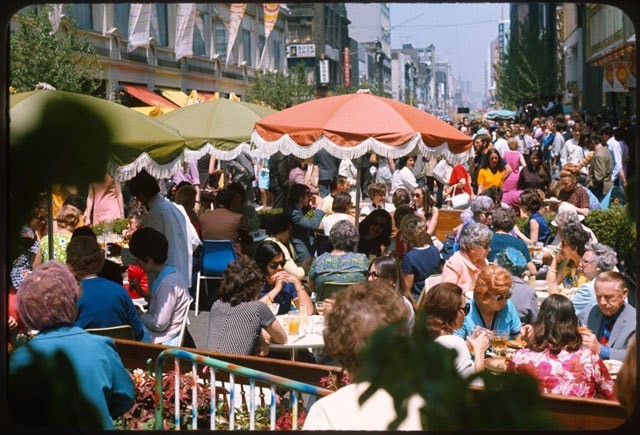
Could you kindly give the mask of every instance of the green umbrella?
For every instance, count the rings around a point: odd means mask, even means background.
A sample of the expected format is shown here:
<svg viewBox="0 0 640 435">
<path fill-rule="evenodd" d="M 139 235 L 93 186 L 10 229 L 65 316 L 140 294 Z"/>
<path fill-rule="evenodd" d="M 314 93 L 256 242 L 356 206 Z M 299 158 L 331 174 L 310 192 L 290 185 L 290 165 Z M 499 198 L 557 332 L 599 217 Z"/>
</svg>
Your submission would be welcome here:
<svg viewBox="0 0 640 435">
<path fill-rule="evenodd" d="M 106 153 L 108 160 L 108 170 L 117 180 L 126 181 L 143 169 L 158 178 L 165 178 L 174 174 L 190 151 L 198 150 L 206 143 L 202 140 L 185 140 L 175 129 L 119 104 L 91 96 L 61 91 L 50 91 L 39 90 L 10 96 L 10 136 L 11 150 L 35 151 L 34 147 L 46 149 L 53 159 L 47 162 L 49 167 L 52 163 L 62 164 L 69 159 L 75 159 L 72 173 L 84 168 L 86 164 L 97 160 Z M 98 118 L 101 129 L 96 131 L 96 120 L 89 122 L 89 117 Z M 96 179 L 101 179 L 104 170 L 92 173 Z M 64 176 L 65 171 L 58 171 L 60 176 Z M 66 182 L 60 179 L 53 182 Z"/>
<path fill-rule="evenodd" d="M 194 140 L 205 139 L 211 145 L 200 149 L 198 157 L 206 153 L 211 154 L 222 160 L 232 160 L 246 147 L 238 145 L 248 145 L 256 121 L 277 112 L 270 108 L 250 103 L 232 101 L 225 99 L 218 99 L 212 101 L 186 106 L 175 110 L 154 119 L 177 129 L 183 137 Z"/>
<path fill-rule="evenodd" d="M 10 200 L 12 205 L 10 213 L 10 235 L 18 234 L 18 229 L 25 221 L 40 192 L 48 190 L 52 184 L 83 184 L 102 179 L 107 169 L 117 179 L 123 181 L 131 178 L 143 168 L 158 178 L 167 177 L 174 174 L 180 167 L 187 152 L 204 145 L 204 141 L 187 141 L 175 130 L 127 107 L 95 97 L 62 91 L 38 90 L 9 96 L 9 142 Z"/>
</svg>

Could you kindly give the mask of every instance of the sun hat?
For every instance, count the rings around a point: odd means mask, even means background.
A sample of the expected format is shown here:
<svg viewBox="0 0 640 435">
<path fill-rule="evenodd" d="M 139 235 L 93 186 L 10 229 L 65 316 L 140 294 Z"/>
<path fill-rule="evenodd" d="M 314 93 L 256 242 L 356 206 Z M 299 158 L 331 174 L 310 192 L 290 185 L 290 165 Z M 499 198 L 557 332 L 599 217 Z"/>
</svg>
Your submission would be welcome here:
<svg viewBox="0 0 640 435">
<path fill-rule="evenodd" d="M 584 215 L 579 214 L 577 213 L 577 209 L 574 205 L 567 202 L 563 202 L 559 205 L 556 216 L 561 213 L 569 213 L 577 215 L 577 220 L 581 222 L 585 219 Z M 553 219 L 551 223 L 553 226 L 557 226 L 557 223 L 555 218 Z"/>
</svg>

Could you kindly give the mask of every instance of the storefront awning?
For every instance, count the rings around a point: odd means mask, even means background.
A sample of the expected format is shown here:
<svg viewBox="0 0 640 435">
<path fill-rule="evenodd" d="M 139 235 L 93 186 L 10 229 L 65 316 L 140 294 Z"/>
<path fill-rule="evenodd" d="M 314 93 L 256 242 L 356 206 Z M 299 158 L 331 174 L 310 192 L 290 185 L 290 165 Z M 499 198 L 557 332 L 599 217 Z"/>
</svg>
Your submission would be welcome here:
<svg viewBox="0 0 640 435">
<path fill-rule="evenodd" d="M 162 96 L 174 103 L 179 107 L 183 107 L 188 105 L 189 96 L 181 91 L 177 90 L 166 89 L 162 89 Z"/>
<path fill-rule="evenodd" d="M 148 90 L 145 86 L 141 85 L 124 85 L 123 87 L 126 92 L 135 98 L 151 106 L 156 107 L 162 109 L 168 109 L 166 108 L 174 109 L 180 107 L 175 104 L 159 95 L 155 94 L 155 93 Z"/>
<path fill-rule="evenodd" d="M 204 92 L 198 91 L 198 93 L 204 100 L 205 101 L 209 101 L 213 99 L 215 94 L 214 93 Z"/>
</svg>

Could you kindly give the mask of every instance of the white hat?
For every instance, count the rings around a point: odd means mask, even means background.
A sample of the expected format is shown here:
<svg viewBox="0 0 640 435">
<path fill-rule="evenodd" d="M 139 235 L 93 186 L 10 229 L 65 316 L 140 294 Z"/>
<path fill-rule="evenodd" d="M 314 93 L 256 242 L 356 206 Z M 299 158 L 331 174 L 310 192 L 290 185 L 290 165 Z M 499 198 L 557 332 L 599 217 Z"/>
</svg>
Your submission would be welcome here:
<svg viewBox="0 0 640 435">
<path fill-rule="evenodd" d="M 562 212 L 566 212 L 571 213 L 577 215 L 579 221 L 581 222 L 585 219 L 584 215 L 582 215 L 577 213 L 577 209 L 574 205 L 569 203 L 565 201 L 564 201 L 559 205 L 556 216 Z M 551 222 L 552 225 L 557 226 L 557 223 L 555 219 Z"/>
</svg>

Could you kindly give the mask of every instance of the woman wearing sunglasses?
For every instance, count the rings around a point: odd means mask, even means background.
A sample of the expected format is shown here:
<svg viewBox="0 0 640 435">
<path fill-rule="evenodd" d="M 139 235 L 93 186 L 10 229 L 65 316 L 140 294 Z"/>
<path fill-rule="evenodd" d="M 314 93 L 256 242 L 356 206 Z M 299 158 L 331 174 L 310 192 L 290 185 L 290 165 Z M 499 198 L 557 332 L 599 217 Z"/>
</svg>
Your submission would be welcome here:
<svg viewBox="0 0 640 435">
<path fill-rule="evenodd" d="M 474 336 L 469 335 L 465 339 L 453 334 L 455 330 L 462 327 L 464 321 L 470 310 L 470 303 L 465 296 L 461 288 L 455 284 L 443 282 L 432 287 L 417 309 L 424 311 L 428 330 L 435 341 L 445 347 L 456 350 L 458 354 L 455 363 L 457 371 L 465 377 L 484 369 L 484 361 L 485 353 L 489 346 L 489 332 L 485 330 Z M 469 347 L 473 348 L 474 358 L 472 359 Z"/>
<path fill-rule="evenodd" d="M 285 314 L 289 312 L 292 304 L 297 308 L 306 307 L 308 313 L 313 313 L 314 308 L 309 296 L 299 279 L 284 270 L 285 260 L 284 254 L 278 244 L 272 241 L 266 240 L 258 245 L 254 253 L 254 258 L 260 269 L 264 278 L 264 284 L 259 294 L 259 299 L 269 305 L 273 302 L 278 303 L 279 307 L 278 314 Z"/>
<path fill-rule="evenodd" d="M 466 316 L 462 327 L 456 330 L 455 334 L 465 338 L 473 334 L 478 327 L 492 331 L 508 331 L 509 339 L 520 340 L 522 325 L 516 307 L 510 300 L 512 295 L 511 291 L 513 280 L 510 272 L 501 266 L 490 264 L 480 271 L 476 281 L 473 293 L 473 299 L 470 304 L 470 312 Z"/>
</svg>

